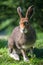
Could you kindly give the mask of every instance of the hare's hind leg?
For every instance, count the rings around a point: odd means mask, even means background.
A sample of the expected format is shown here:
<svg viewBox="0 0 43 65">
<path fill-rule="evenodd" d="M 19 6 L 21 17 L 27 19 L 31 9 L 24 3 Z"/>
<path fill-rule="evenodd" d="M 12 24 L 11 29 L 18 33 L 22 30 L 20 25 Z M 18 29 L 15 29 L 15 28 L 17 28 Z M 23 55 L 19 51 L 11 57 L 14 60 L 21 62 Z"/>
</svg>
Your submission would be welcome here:
<svg viewBox="0 0 43 65">
<path fill-rule="evenodd" d="M 14 50 L 14 43 L 9 43 L 8 48 L 9 56 L 14 59 L 16 60 L 20 60 L 19 57 L 18 53 L 17 55 L 16 47 Z"/>
<path fill-rule="evenodd" d="M 9 52 L 9 56 L 14 59 L 16 60 L 20 60 L 19 57 L 19 56 L 14 48 L 10 54 Z M 11 50 L 11 49 L 10 48 L 10 50 Z"/>
</svg>

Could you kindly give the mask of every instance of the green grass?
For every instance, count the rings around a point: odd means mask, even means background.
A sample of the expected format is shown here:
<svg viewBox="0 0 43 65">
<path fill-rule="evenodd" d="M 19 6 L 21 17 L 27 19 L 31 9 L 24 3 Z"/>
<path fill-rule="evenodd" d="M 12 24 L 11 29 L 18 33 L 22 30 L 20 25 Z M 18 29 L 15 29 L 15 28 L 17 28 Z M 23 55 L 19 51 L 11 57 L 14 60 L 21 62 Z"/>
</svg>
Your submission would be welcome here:
<svg viewBox="0 0 43 65">
<path fill-rule="evenodd" d="M 37 39 L 35 45 L 33 45 L 37 48 L 34 50 L 34 54 L 37 55 L 33 58 L 29 58 L 30 60 L 30 62 L 24 62 L 21 56 L 21 60 L 20 61 L 16 61 L 8 56 L 8 50 L 7 45 L 7 41 L 3 40 L 0 40 L 0 65 L 43 65 L 43 33 L 41 32 L 42 33 L 37 33 Z"/>
</svg>

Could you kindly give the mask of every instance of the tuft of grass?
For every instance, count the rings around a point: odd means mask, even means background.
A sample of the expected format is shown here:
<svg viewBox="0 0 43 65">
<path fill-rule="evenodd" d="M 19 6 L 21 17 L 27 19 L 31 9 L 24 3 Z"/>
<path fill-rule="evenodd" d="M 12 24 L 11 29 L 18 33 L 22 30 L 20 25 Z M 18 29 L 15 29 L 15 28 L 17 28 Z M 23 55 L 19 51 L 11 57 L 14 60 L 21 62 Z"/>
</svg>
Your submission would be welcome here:
<svg viewBox="0 0 43 65">
<path fill-rule="evenodd" d="M 3 55 L 1 56 L 0 57 L 0 65 L 6 65 L 4 64 L 9 65 L 43 65 L 43 59 L 34 57 L 35 58 L 30 58 L 30 62 L 25 62 L 21 59 L 20 61 L 16 61 L 8 56 L 8 52 L 6 51 L 9 49 L 5 48 L 1 48 L 0 51 L 1 54 L 0 55 Z"/>
</svg>

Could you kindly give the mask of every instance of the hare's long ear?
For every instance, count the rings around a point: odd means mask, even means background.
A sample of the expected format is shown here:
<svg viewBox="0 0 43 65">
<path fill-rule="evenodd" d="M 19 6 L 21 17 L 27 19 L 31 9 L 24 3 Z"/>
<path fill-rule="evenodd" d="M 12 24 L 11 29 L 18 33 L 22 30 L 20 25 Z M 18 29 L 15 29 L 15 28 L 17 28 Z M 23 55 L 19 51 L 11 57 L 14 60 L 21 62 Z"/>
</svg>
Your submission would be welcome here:
<svg viewBox="0 0 43 65">
<path fill-rule="evenodd" d="M 31 6 L 27 9 L 26 16 L 27 18 L 28 16 L 31 17 L 33 12 L 33 8 L 34 6 L 33 5 Z"/>
<path fill-rule="evenodd" d="M 21 7 L 19 7 L 18 6 L 17 11 L 21 19 L 23 17 L 23 13 Z"/>
</svg>

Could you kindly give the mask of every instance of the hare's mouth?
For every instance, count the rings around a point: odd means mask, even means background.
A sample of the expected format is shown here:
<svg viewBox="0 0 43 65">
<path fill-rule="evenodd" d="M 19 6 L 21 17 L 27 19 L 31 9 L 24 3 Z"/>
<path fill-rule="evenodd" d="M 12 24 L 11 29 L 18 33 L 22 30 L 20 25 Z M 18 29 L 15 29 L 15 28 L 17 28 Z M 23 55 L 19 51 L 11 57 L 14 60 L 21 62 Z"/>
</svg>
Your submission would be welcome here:
<svg viewBox="0 0 43 65">
<path fill-rule="evenodd" d="M 27 33 L 29 31 L 25 28 L 20 28 L 20 32 L 23 33 Z"/>
</svg>

